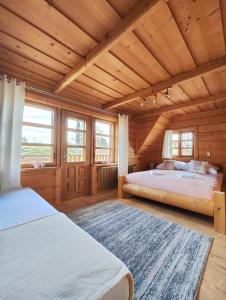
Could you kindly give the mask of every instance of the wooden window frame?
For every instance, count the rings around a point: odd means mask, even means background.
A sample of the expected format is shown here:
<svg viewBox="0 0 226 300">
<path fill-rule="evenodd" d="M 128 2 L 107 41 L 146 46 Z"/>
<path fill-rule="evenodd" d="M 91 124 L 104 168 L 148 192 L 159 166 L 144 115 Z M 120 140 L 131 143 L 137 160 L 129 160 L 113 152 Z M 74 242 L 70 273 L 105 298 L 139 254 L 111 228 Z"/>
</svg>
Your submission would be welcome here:
<svg viewBox="0 0 226 300">
<path fill-rule="evenodd" d="M 173 158 L 180 158 L 185 159 L 196 158 L 197 154 L 196 143 L 196 128 L 186 128 L 182 129 L 176 129 L 171 131 L 174 133 L 180 134 L 179 135 L 178 144 L 178 155 L 173 155 Z M 182 140 L 181 137 L 182 133 L 186 133 L 187 132 L 191 133 L 192 131 L 193 135 L 192 155 L 182 155 L 181 153 L 181 149 L 185 149 L 187 148 L 182 148 L 181 145 Z M 172 149 L 177 149 L 177 148 L 173 148 L 172 146 Z"/>
<path fill-rule="evenodd" d="M 88 158 L 87 155 L 87 148 L 89 144 L 88 138 L 90 138 L 88 132 L 88 128 L 87 128 L 89 124 L 88 125 L 88 120 L 80 118 L 79 117 L 79 116 L 75 118 L 72 117 L 68 117 L 67 120 L 71 119 L 76 120 L 74 119 L 79 120 L 85 122 L 85 129 L 83 130 L 81 129 L 69 128 L 67 123 L 66 125 L 66 130 L 68 134 L 68 130 L 69 131 L 77 133 L 77 132 L 84 133 L 85 135 L 85 145 L 71 145 L 67 144 L 67 149 L 70 148 L 76 149 L 77 148 L 85 149 L 85 160 L 77 161 L 66 161 L 66 163 L 74 163 L 72 164 L 81 163 L 87 163 Z"/>
<path fill-rule="evenodd" d="M 103 149 L 112 151 L 112 159 L 111 163 L 115 163 L 115 123 L 110 121 L 99 118 L 94 118 L 93 125 L 94 130 L 93 131 L 93 160 L 94 164 L 97 164 L 99 162 L 95 160 L 96 153 L 96 149 Z M 96 122 L 98 121 L 110 125 L 110 135 L 105 134 L 96 134 Z M 96 137 L 97 135 L 99 136 L 103 136 L 110 137 L 110 147 L 96 147 Z M 103 163 L 105 162 L 100 162 Z"/>
<path fill-rule="evenodd" d="M 51 125 L 45 125 L 37 123 L 28 122 L 24 122 L 23 121 L 22 126 L 27 126 L 45 128 L 51 129 L 53 131 L 52 142 L 51 144 L 26 143 L 22 143 L 21 146 L 48 146 L 53 148 L 53 162 L 49 163 L 45 163 L 46 168 L 47 167 L 55 167 L 57 163 L 57 143 L 56 139 L 57 123 L 57 109 L 54 107 L 43 104 L 38 103 L 31 101 L 26 101 L 24 106 L 29 106 L 42 109 L 48 110 L 53 112 L 53 124 Z M 21 161 L 21 169 L 30 168 L 34 168 L 33 164 L 29 164 L 23 163 Z"/>
</svg>

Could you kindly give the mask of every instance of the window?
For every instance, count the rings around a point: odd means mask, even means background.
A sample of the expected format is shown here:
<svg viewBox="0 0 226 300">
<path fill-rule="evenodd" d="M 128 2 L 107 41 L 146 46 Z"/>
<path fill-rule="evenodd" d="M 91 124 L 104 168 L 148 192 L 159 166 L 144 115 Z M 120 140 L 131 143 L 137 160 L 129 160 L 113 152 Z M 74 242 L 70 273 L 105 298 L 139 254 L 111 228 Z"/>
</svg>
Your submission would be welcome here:
<svg viewBox="0 0 226 300">
<path fill-rule="evenodd" d="M 114 158 L 114 127 L 113 123 L 97 119 L 95 121 L 95 135 L 94 139 L 95 149 L 95 156 L 94 160 L 96 163 L 99 162 L 104 162 L 108 163 L 113 162 Z"/>
<path fill-rule="evenodd" d="M 23 118 L 22 137 L 22 146 L 21 153 L 22 159 L 22 164 L 27 166 L 31 165 L 35 162 L 43 162 L 47 164 L 53 164 L 54 162 L 54 110 L 50 108 L 44 106 L 32 104 L 26 104 L 24 108 Z"/>
<path fill-rule="evenodd" d="M 192 130 L 190 131 L 173 131 L 172 134 L 172 155 L 181 157 L 186 156 L 193 157 L 194 155 L 194 131 Z"/>
<path fill-rule="evenodd" d="M 86 161 L 86 138 L 87 134 L 86 129 L 87 131 L 87 125 L 85 120 L 76 119 L 70 118 L 68 118 L 67 121 L 67 162 L 82 162 Z"/>
</svg>

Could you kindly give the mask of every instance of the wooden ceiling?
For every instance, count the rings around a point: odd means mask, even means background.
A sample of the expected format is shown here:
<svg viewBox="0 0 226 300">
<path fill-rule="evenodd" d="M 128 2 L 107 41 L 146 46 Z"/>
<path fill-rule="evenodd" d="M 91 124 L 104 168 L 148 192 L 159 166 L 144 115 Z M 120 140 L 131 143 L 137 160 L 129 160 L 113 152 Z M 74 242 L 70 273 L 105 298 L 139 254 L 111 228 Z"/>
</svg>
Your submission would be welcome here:
<svg viewBox="0 0 226 300">
<path fill-rule="evenodd" d="M 25 81 L 30 85 L 63 95 L 97 107 L 135 115 L 148 115 L 166 111 L 169 116 L 173 116 L 218 109 L 226 107 L 226 53 L 225 49 L 226 31 L 226 0 L 88 0 L 84 1 L 76 0 L 9 0 L 0 0 L 0 73 L 4 73 Z M 165 93 L 169 87 L 169 96 Z"/>
</svg>

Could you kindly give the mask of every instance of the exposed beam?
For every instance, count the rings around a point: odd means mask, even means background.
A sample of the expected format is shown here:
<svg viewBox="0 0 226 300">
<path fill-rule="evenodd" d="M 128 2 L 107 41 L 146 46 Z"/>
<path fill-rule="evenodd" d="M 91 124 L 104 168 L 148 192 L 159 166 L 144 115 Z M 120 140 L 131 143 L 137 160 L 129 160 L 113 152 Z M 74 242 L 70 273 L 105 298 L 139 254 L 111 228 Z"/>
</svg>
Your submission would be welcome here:
<svg viewBox="0 0 226 300">
<path fill-rule="evenodd" d="M 142 0 L 136 5 L 131 9 L 125 17 L 98 45 L 87 54 L 85 58 L 80 61 L 69 73 L 64 76 L 54 88 L 54 92 L 59 92 L 63 89 L 84 72 L 98 60 L 107 52 L 111 50 L 115 44 L 119 42 L 120 40 L 124 38 L 127 33 L 133 31 L 137 25 L 145 16 L 156 4 L 163 0 Z"/>
<path fill-rule="evenodd" d="M 213 103 L 213 102 L 226 99 L 226 92 L 215 95 L 213 95 L 186 102 L 179 104 L 171 105 L 158 109 L 154 110 L 151 112 L 143 114 L 140 114 L 135 117 L 134 116 L 134 120 L 139 120 L 155 116 L 165 113 L 173 112 L 181 109 L 188 108 L 198 105 L 208 103 Z"/>
<path fill-rule="evenodd" d="M 138 98 L 151 96 L 168 88 L 172 86 L 195 78 L 205 74 L 208 73 L 218 70 L 218 69 L 226 67 L 226 56 L 213 60 L 207 63 L 201 65 L 193 69 L 186 72 L 181 73 L 171 78 L 164 81 L 158 83 L 148 88 L 140 90 L 132 94 L 126 96 L 120 99 L 115 100 L 107 103 L 103 105 L 103 109 L 110 109 L 133 101 Z"/>
</svg>

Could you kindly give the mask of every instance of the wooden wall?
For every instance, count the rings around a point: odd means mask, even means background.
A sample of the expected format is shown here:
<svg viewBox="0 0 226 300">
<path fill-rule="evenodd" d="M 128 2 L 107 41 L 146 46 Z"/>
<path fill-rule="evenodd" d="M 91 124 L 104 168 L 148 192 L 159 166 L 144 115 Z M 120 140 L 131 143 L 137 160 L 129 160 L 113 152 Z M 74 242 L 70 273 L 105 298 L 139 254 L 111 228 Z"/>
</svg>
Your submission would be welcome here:
<svg viewBox="0 0 226 300">
<path fill-rule="evenodd" d="M 197 130 L 197 152 L 199 160 L 206 160 L 219 165 L 226 164 L 226 109 L 220 109 L 210 112 L 204 112 L 191 115 L 186 115 L 177 119 L 172 121 L 168 127 L 170 129 L 174 129 L 190 127 L 195 127 Z M 207 152 L 210 151 L 212 156 L 207 157 Z"/>
<path fill-rule="evenodd" d="M 208 161 L 218 165 L 226 164 L 226 109 L 221 108 L 214 111 L 185 115 L 181 117 L 172 118 L 165 129 L 182 129 L 191 127 L 195 127 L 197 131 L 197 159 Z M 135 151 L 130 153 L 130 160 L 136 162 L 136 170 L 146 170 L 149 166 L 150 162 L 159 163 L 162 159 L 162 148 L 164 132 L 160 133 L 157 140 L 150 146 L 147 145 L 146 153 L 144 155 L 140 155 L 138 150 L 146 137 L 155 123 L 153 119 L 142 121 L 137 122 L 133 121 L 130 127 L 131 135 L 135 141 Z M 207 152 L 211 151 L 211 156 L 207 158 Z"/>
</svg>

